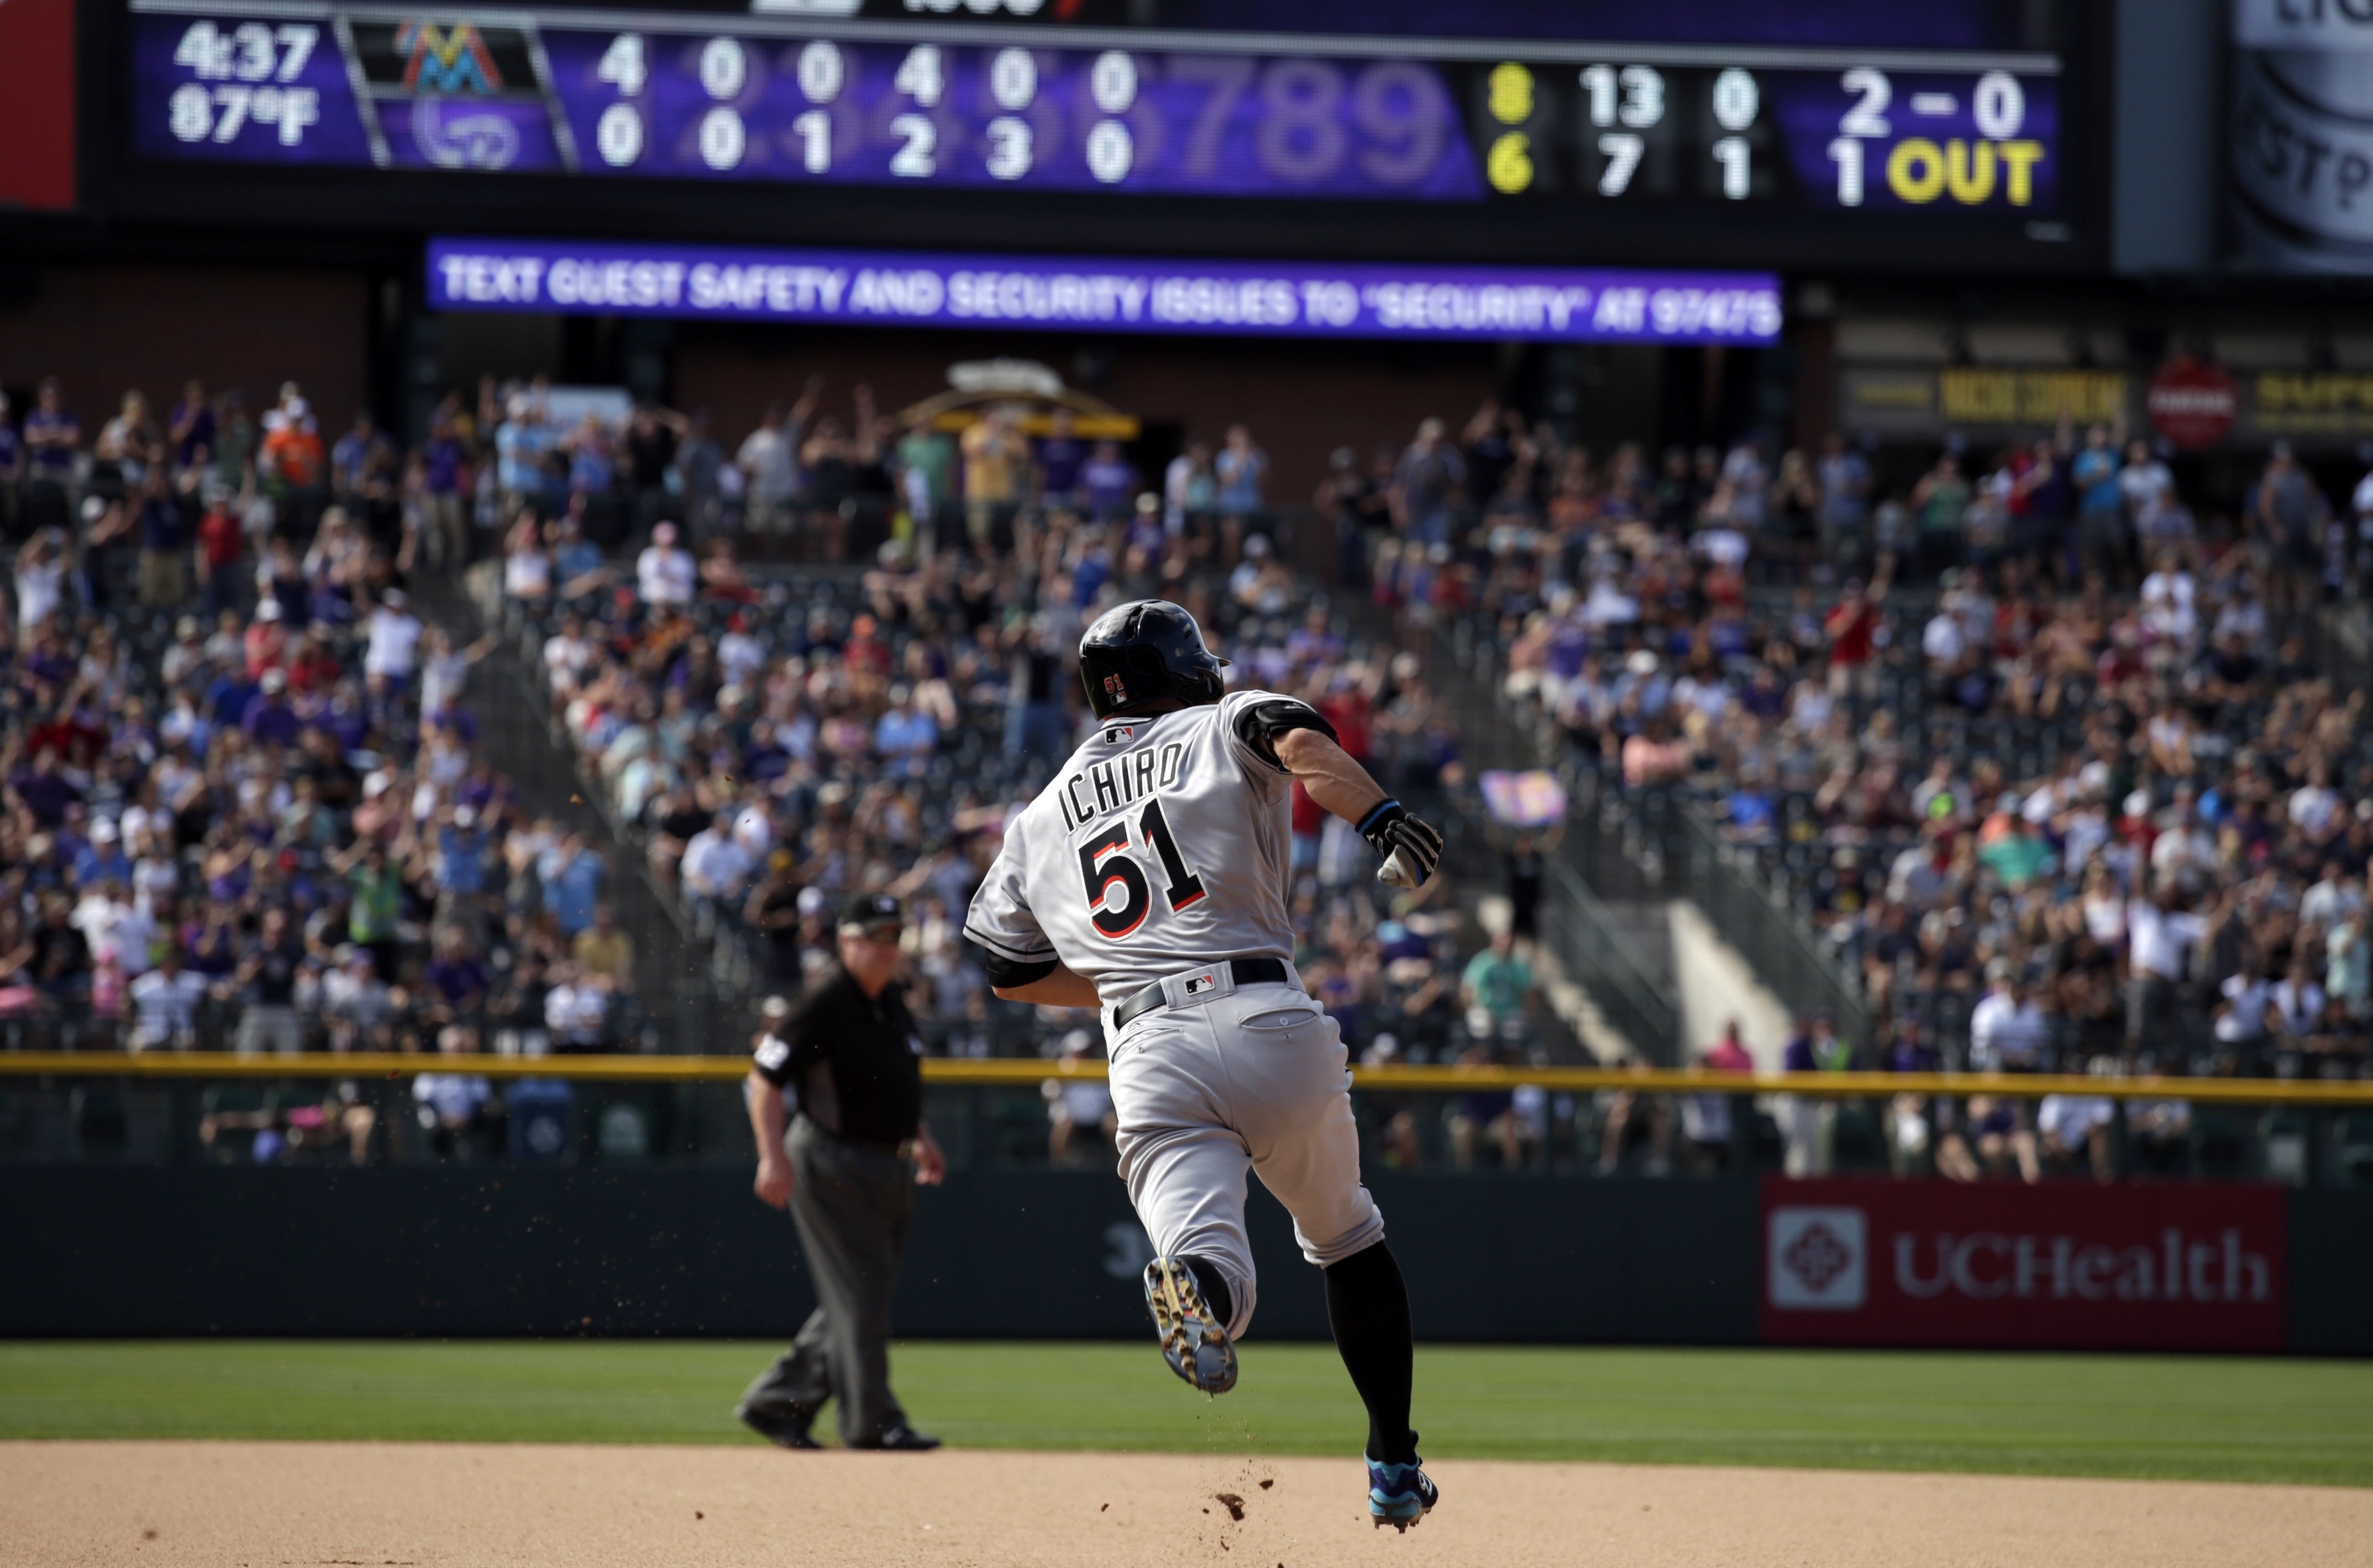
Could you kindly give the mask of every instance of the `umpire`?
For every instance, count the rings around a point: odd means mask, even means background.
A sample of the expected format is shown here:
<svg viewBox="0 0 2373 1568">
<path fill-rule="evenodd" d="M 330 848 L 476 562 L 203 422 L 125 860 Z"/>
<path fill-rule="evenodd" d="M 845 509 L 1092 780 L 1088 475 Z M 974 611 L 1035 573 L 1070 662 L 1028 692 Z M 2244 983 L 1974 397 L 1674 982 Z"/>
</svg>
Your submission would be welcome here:
<svg viewBox="0 0 2373 1568">
<path fill-rule="evenodd" d="M 838 925 L 839 972 L 793 1005 L 777 997 L 766 1003 L 766 1029 L 757 1040 L 747 1095 L 759 1160 L 754 1189 L 762 1202 L 791 1210 L 820 1301 L 791 1347 L 748 1388 L 735 1413 L 750 1427 L 786 1448 L 817 1449 L 811 1426 L 827 1399 L 836 1400 L 839 1434 L 849 1448 L 917 1451 L 936 1448 L 940 1441 L 913 1430 L 889 1387 L 887 1344 L 893 1287 L 906 1239 L 917 1182 L 936 1186 L 944 1175 L 944 1157 L 921 1120 L 921 1041 L 898 985 L 902 913 L 895 898 L 871 893 L 850 900 Z M 798 1109 L 786 1141 L 786 1089 Z"/>
</svg>

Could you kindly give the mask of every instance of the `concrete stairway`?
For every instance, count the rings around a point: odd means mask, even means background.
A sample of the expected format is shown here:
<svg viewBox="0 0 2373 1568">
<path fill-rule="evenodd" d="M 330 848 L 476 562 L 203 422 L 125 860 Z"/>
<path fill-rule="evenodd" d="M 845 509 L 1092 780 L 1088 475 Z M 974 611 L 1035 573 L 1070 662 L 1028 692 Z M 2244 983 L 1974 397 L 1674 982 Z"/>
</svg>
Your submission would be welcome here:
<svg viewBox="0 0 2373 1568">
<path fill-rule="evenodd" d="M 706 955 L 689 943 L 671 900 L 652 883 L 640 846 L 621 840 L 585 794 L 573 754 L 550 718 L 546 694 L 515 646 L 503 639 L 473 669 L 464 701 L 482 726 L 479 748 L 496 771 L 509 780 L 528 812 L 584 834 L 610 863 L 603 893 L 636 946 L 636 991 L 648 1019 L 642 1050 L 672 1052 L 735 1051 L 742 1048 L 739 1039 L 711 1038 L 722 1023 Z M 481 618 L 461 586 L 450 581 L 422 581 L 415 592 L 415 606 L 425 618 L 444 626 L 462 643 L 482 634 Z"/>
</svg>

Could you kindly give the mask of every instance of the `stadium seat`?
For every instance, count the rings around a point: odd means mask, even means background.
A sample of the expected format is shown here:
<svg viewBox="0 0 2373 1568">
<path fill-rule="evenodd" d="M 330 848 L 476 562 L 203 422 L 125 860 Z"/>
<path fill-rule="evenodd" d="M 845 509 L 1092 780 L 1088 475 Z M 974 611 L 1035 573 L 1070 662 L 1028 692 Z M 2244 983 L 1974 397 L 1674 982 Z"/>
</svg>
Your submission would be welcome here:
<svg viewBox="0 0 2373 1568">
<path fill-rule="evenodd" d="M 524 1164 L 570 1163 L 575 1159 L 576 1094 L 572 1086 L 563 1080 L 520 1079 L 508 1086 L 505 1098 L 508 1112 L 506 1128 L 508 1156 Z"/>
<path fill-rule="evenodd" d="M 1876 1106 L 1868 1100 L 1849 1099 L 1839 1102 L 1832 1125 L 1831 1168 L 1839 1174 L 1884 1174 L 1890 1168 L 1883 1126 Z"/>
</svg>

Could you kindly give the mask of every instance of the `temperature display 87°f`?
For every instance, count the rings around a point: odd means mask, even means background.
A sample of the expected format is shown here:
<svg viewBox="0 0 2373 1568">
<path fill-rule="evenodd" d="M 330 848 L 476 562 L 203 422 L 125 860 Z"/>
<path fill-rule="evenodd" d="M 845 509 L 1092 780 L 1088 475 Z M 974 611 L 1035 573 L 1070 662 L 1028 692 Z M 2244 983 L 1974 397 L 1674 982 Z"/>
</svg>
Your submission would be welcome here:
<svg viewBox="0 0 2373 1568">
<path fill-rule="evenodd" d="M 2029 222 L 2059 213 L 2062 69 L 2052 56 L 1906 52 L 1890 57 L 1806 49 L 1501 44 L 1445 40 L 1131 33 L 685 15 L 502 12 L 420 14 L 372 6 L 206 6 L 181 0 L 134 0 L 133 145 L 143 157 L 176 160 L 567 175 L 1417 203 L 1754 203 L 1820 210 L 1969 211 Z"/>
</svg>

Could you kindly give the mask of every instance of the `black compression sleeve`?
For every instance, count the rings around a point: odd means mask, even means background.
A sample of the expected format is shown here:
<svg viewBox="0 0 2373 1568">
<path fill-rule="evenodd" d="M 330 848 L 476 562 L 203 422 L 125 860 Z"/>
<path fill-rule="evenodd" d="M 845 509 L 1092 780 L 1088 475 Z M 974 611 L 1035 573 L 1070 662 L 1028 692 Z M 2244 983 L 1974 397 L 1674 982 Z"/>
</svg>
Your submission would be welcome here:
<svg viewBox="0 0 2373 1568">
<path fill-rule="evenodd" d="M 1233 1323 L 1233 1307 L 1232 1292 L 1225 1278 L 1212 1262 L 1200 1257 L 1189 1256 L 1183 1259 L 1194 1275 L 1198 1291 L 1214 1321 L 1224 1327 Z"/>
<path fill-rule="evenodd" d="M 1284 735 L 1299 728 L 1318 731 L 1333 741 L 1340 738 L 1331 723 L 1306 703 L 1296 700 L 1280 698 L 1246 704 L 1235 717 L 1235 729 L 1239 739 L 1279 772 L 1286 771 L 1276 756 L 1276 741 Z"/>
<path fill-rule="evenodd" d="M 1385 1463 L 1403 1464 L 1415 1462 L 1417 1435 L 1409 1426 L 1413 1378 L 1412 1325 L 1405 1282 L 1386 1244 L 1380 1241 L 1323 1270 L 1330 1325 L 1341 1357 L 1371 1419 L 1367 1457 Z"/>
<path fill-rule="evenodd" d="M 1058 966 L 1058 960 L 1050 959 L 1039 962 L 1028 962 L 1011 959 L 983 948 L 983 970 L 993 988 L 1011 989 L 1028 985 L 1053 973 Z"/>
</svg>

